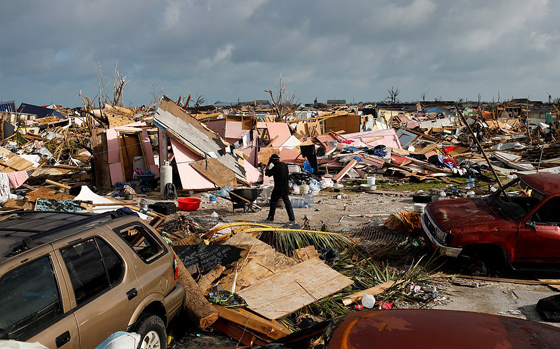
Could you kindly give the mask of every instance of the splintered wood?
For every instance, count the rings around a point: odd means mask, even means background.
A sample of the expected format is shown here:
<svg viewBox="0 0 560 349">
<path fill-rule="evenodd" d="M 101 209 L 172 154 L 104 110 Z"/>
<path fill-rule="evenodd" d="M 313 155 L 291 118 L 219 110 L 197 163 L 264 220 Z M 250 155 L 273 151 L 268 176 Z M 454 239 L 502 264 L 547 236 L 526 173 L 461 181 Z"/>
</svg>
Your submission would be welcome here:
<svg viewBox="0 0 560 349">
<path fill-rule="evenodd" d="M 329 295 L 337 292 L 353 283 L 353 281 L 329 267 L 319 260 L 311 259 L 277 273 L 252 286 L 238 292 L 240 296 L 244 298 L 249 305 L 249 309 L 269 319 L 278 319 Z"/>
</svg>

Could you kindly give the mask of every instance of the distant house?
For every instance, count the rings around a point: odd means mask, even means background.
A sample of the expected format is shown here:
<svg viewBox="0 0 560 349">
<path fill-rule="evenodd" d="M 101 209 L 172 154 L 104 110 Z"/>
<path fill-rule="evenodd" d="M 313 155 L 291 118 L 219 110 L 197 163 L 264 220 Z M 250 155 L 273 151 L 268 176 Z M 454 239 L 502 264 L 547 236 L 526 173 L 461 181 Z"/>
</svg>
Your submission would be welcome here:
<svg viewBox="0 0 560 349">
<path fill-rule="evenodd" d="M 55 110 L 39 106 L 28 104 L 22 103 L 18 109 L 17 111 L 18 113 L 29 114 L 37 115 L 37 118 L 42 118 L 51 116 L 55 116 L 62 119 L 66 119 L 66 116 Z"/>
<path fill-rule="evenodd" d="M 16 111 L 15 105 L 15 101 L 9 101 L 7 102 L 0 102 L 0 113 L 5 112 L 12 112 L 12 113 Z"/>
<path fill-rule="evenodd" d="M 346 105 L 346 100 L 327 100 L 327 106 L 340 105 Z"/>
</svg>

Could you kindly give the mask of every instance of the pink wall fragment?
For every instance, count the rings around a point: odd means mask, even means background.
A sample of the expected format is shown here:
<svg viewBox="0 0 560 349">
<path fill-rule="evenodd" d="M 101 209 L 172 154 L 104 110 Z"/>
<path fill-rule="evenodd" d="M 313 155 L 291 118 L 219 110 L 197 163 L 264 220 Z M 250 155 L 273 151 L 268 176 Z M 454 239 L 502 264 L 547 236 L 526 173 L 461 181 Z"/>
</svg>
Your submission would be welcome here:
<svg viewBox="0 0 560 349">
<path fill-rule="evenodd" d="M 212 182 L 195 170 L 188 164 L 191 162 L 201 160 L 202 158 L 177 141 L 172 138 L 170 138 L 177 165 L 178 170 L 181 183 L 182 189 L 192 190 L 203 189 L 212 189 L 216 187 L 213 182 Z"/>
</svg>

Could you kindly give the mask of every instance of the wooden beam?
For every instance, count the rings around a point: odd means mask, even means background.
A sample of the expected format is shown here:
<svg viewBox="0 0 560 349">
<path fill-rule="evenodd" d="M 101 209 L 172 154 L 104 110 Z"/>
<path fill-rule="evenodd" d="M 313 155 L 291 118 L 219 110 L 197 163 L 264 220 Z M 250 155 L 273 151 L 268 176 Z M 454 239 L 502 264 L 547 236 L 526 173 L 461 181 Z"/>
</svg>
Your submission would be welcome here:
<svg viewBox="0 0 560 349">
<path fill-rule="evenodd" d="M 220 318 L 247 328 L 273 340 L 281 338 L 291 333 L 288 329 L 278 323 L 259 316 L 241 308 L 228 308 L 218 305 L 213 305 L 216 310 L 218 311 Z"/>
</svg>

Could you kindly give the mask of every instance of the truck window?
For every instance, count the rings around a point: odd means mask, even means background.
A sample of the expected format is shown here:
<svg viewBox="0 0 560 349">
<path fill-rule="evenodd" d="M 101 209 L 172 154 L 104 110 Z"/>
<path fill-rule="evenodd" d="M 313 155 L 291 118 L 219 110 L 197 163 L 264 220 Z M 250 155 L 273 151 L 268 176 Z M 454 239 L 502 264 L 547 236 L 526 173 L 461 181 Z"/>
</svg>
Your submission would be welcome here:
<svg viewBox="0 0 560 349">
<path fill-rule="evenodd" d="M 148 229 L 139 224 L 136 224 L 118 228 L 116 230 L 120 235 L 144 262 L 149 263 L 155 260 L 164 254 L 166 250 L 163 247 L 160 241 L 153 236 L 148 230 Z"/>
<path fill-rule="evenodd" d="M 61 251 L 62 256 L 69 273 L 78 306 L 83 304 L 103 293 L 120 281 L 124 272 L 124 263 L 120 257 L 106 242 L 101 239 L 96 237 L 79 243 L 72 246 Z"/>
<path fill-rule="evenodd" d="M 554 197 L 549 200 L 540 207 L 532 216 L 531 220 L 537 224 L 556 225 L 560 224 L 560 197 Z"/>
<path fill-rule="evenodd" d="M 55 322 L 62 313 L 62 305 L 56 279 L 49 256 L 47 256 L 26 264 L 4 275 L 0 280 L 0 293 L 3 297 L 0 306 L 0 328 L 7 332 L 9 339 L 25 340 L 44 328 L 50 323 Z"/>
</svg>

